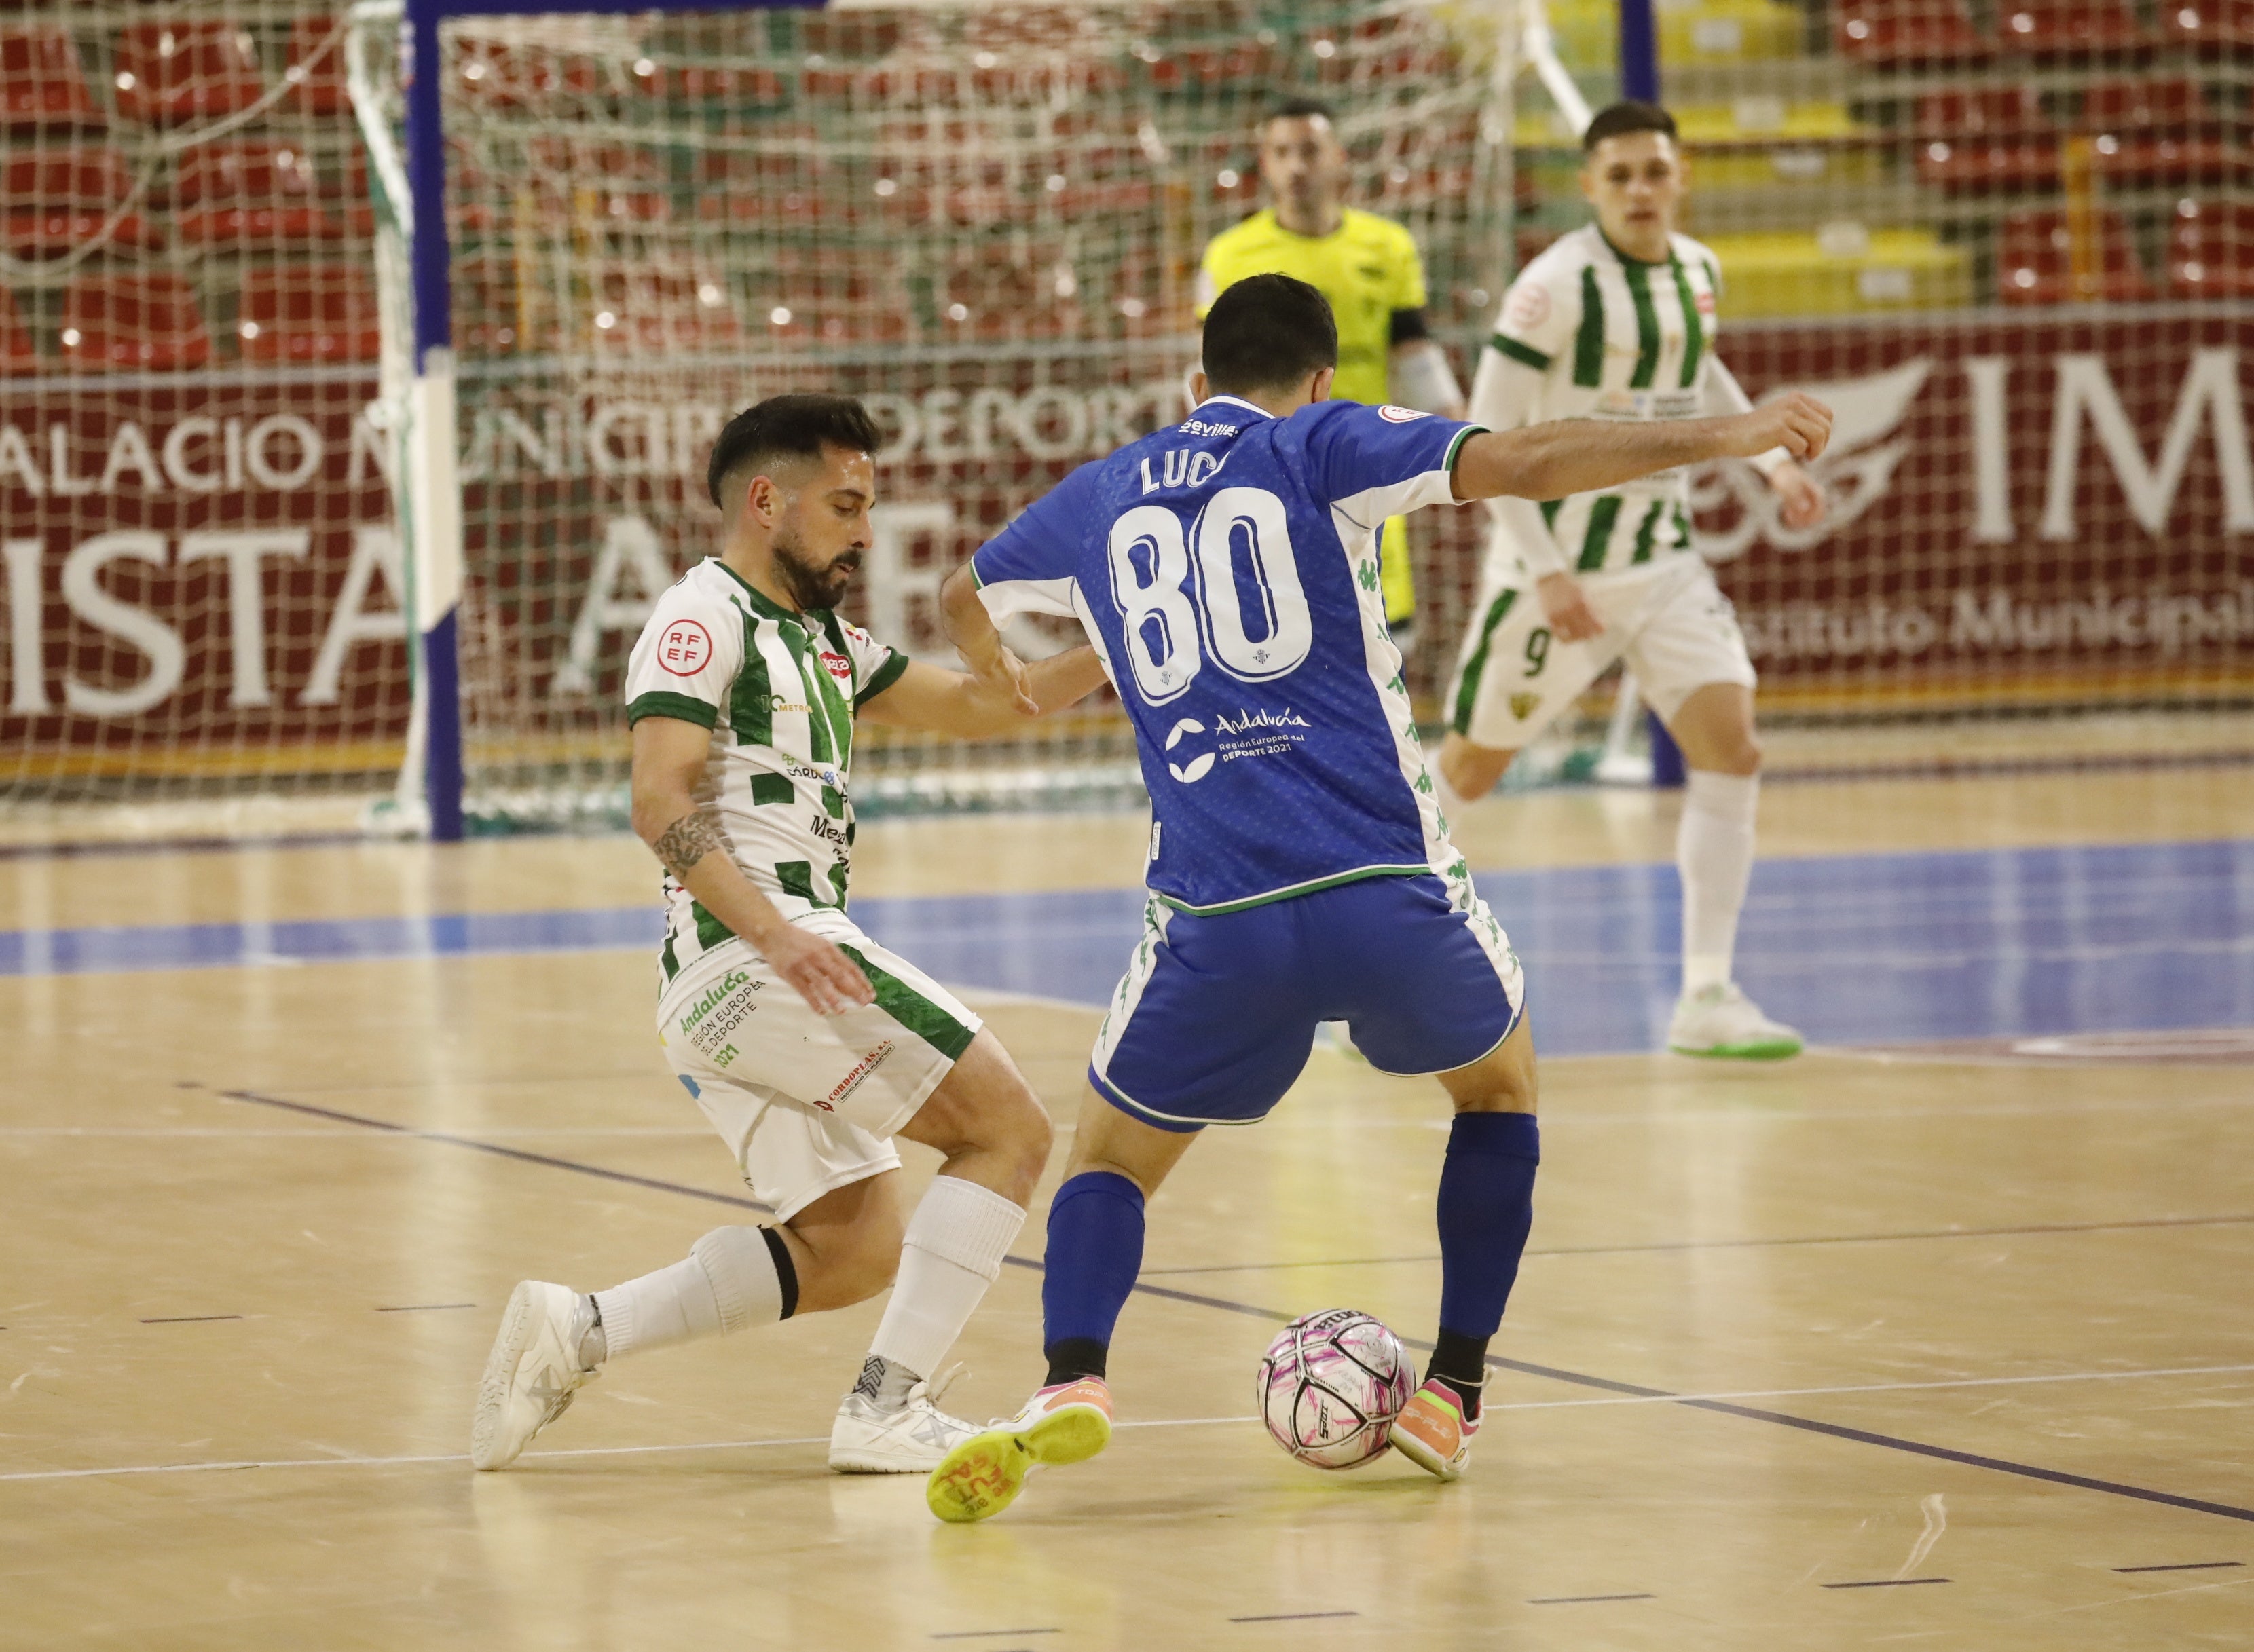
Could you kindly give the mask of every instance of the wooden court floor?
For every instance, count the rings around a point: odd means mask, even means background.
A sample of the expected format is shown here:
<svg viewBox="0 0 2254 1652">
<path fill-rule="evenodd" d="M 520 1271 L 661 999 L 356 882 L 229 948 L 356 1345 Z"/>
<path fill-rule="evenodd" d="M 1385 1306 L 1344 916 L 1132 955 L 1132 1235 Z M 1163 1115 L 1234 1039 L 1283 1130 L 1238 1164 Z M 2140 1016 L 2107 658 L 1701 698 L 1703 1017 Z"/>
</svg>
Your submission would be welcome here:
<svg viewBox="0 0 2254 1652">
<path fill-rule="evenodd" d="M 1324 1052 L 1269 1124 L 1203 1141 L 1153 1207 L 1145 1272 L 1113 1354 L 1124 1428 L 1104 1458 L 1037 1481 L 1018 1509 L 984 1528 L 939 1527 L 913 1481 L 834 1478 L 822 1466 L 829 1417 L 872 1330 L 877 1305 L 615 1366 L 511 1473 L 473 1475 L 463 1456 L 477 1371 L 509 1285 L 528 1274 L 593 1286 L 677 1258 L 706 1227 L 759 1218 L 653 1046 L 647 958 L 615 951 L 0 978 L 0 1648 L 1251 1649 L 1393 1646 L 1751 1651 L 1913 1644 L 1985 1651 L 2254 1646 L 2254 1068 L 2243 1061 L 2070 1063 L 1992 1052 L 1825 1050 L 1780 1067 L 1720 1067 L 1636 1055 L 1548 1062 L 1537 1216 L 1471 1478 L 1443 1487 L 1401 1463 L 1326 1476 L 1290 1464 L 1250 1420 L 1252 1363 L 1283 1318 L 1348 1303 L 1428 1338 L 1438 1295 L 1431 1195 L 1446 1136 L 1438 1091 Z M 0 928 L 602 904 L 653 887 L 640 847 L 618 840 L 0 861 Z M 2245 836 L 2254 794 L 2244 770 L 1775 790 L 1768 819 L 1777 852 Z M 1123 876 L 1111 854 L 1138 826 L 1096 821 L 888 826 L 870 834 L 865 887 L 891 892 L 1068 886 Z M 1586 795 L 1487 806 L 1465 830 L 1481 866 L 1664 857 L 1664 805 Z M 956 1353 L 970 1368 L 949 1403 L 976 1416 L 1011 1409 L 1039 1375 L 1039 1214 Z M 981 1005 L 1060 1119 L 1071 1118 L 1095 1012 L 1000 999 Z"/>
</svg>

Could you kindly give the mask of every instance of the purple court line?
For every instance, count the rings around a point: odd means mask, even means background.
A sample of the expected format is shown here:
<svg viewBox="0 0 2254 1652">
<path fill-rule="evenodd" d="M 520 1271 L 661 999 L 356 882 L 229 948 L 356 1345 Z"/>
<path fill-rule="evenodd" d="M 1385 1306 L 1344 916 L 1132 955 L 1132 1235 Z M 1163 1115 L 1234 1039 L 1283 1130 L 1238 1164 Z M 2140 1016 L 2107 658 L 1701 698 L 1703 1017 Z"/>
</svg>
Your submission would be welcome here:
<svg viewBox="0 0 2254 1652">
<path fill-rule="evenodd" d="M 1348 1618 L 1360 1616 L 1357 1611 L 1342 1610 L 1280 1614 L 1266 1614 L 1228 1618 L 1228 1621 L 1234 1623 L 1257 1623 Z"/>
<path fill-rule="evenodd" d="M 1843 1590 L 1952 1584 L 1954 1579 L 1944 1578 L 1919 1578 L 1829 1583 L 1819 1586 L 1826 1590 Z"/>
<path fill-rule="evenodd" d="M 2117 1573 L 2171 1572 L 2216 1569 L 2241 1569 L 2244 1563 L 2238 1561 L 2208 1562 L 2124 1566 L 2110 1568 Z"/>
<path fill-rule="evenodd" d="M 932 1634 L 928 1638 L 936 1641 L 947 1641 L 981 1638 L 1005 1638 L 1027 1635 L 1055 1635 L 1061 1632 L 1058 1628 L 1053 1627 L 1003 1630 L 948 1632 Z"/>
<path fill-rule="evenodd" d="M 141 1319 L 138 1322 L 144 1324 L 162 1324 L 239 1321 L 245 1316 L 237 1314 L 146 1318 Z"/>
<path fill-rule="evenodd" d="M 439 1311 L 473 1308 L 477 1304 L 470 1302 L 446 1304 L 410 1305 L 377 1307 L 374 1311 L 380 1313 L 405 1313 L 428 1311 Z"/>
<path fill-rule="evenodd" d="M 1530 1600 L 1526 1604 L 1534 1605 L 1597 1603 L 1657 1599 L 1656 1594 L 1646 1593 L 1602 1594 L 1579 1597 L 1552 1597 Z"/>
<path fill-rule="evenodd" d="M 1680 1396 L 1671 1391 L 1490 1355 L 1488 1364 L 1576 1386 L 1645 1398 L 2020 1477 L 2254 1523 L 2254 1510 L 1948 1448 L 1897 1437 L 1726 1402 Z M 772 1208 L 752 1200 L 444 1133 L 425 1131 L 388 1121 L 243 1091 L 213 1091 L 225 1099 L 270 1106 L 481 1152 L 539 1166 L 772 1215 Z M 1291 1314 L 1224 1299 L 1138 1283 L 1135 1292 L 1279 1323 L 1290 1322 Z M 1012 1255 L 1003 1258 L 1005 1264 L 1036 1272 L 1045 1272 L 1041 1262 Z M 1402 1336 L 1405 1346 L 1430 1352 L 1432 1342 Z"/>
</svg>

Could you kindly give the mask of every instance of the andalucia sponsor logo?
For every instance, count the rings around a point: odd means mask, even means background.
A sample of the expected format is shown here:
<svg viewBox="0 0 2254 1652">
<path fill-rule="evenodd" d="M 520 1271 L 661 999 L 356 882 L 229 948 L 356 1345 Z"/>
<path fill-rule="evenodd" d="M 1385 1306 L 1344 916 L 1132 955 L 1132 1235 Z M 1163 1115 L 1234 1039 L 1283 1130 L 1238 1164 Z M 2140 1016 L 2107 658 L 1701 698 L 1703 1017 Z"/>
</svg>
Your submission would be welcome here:
<svg viewBox="0 0 2254 1652">
<path fill-rule="evenodd" d="M 741 971 L 732 970 L 697 997 L 687 1008 L 677 1025 L 692 1047 L 724 1066 L 718 1052 L 725 1046 L 731 1060 L 735 1051 L 725 1042 L 757 1006 L 749 994 L 762 990 L 766 984 Z"/>
</svg>

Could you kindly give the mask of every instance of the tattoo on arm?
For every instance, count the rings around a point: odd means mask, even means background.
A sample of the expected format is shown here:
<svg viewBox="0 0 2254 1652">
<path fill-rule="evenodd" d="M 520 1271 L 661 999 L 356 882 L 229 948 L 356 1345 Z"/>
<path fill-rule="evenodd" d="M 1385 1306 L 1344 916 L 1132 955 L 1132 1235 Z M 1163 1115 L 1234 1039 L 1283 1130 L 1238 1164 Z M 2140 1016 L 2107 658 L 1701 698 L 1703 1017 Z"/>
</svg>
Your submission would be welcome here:
<svg viewBox="0 0 2254 1652">
<path fill-rule="evenodd" d="M 678 879 L 685 880 L 690 871 L 709 853 L 723 848 L 724 837 L 717 822 L 699 812 L 682 816 L 666 829 L 652 847 L 662 864 Z"/>
</svg>

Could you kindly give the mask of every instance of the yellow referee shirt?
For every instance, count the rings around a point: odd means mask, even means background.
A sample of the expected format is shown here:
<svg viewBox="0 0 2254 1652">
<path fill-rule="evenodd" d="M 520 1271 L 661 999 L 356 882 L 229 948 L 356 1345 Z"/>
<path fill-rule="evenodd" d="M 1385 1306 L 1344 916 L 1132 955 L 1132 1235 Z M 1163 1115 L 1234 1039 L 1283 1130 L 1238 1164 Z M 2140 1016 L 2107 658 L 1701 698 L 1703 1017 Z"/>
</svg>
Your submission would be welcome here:
<svg viewBox="0 0 2254 1652">
<path fill-rule="evenodd" d="M 1387 402 L 1392 319 L 1396 311 L 1422 310 L 1428 301 L 1420 258 L 1409 230 L 1391 220 L 1346 207 L 1339 229 L 1321 238 L 1300 235 L 1281 226 L 1272 209 L 1263 210 L 1213 238 L 1204 252 L 1198 285 L 1198 315 L 1201 318 L 1221 292 L 1245 276 L 1278 272 L 1306 282 L 1323 293 L 1334 313 L 1339 334 L 1339 363 L 1333 392 L 1337 398 L 1376 405 Z M 1381 548 L 1381 569 L 1390 621 L 1401 624 L 1415 612 L 1404 521 L 1396 517 L 1387 521 Z"/>
</svg>

